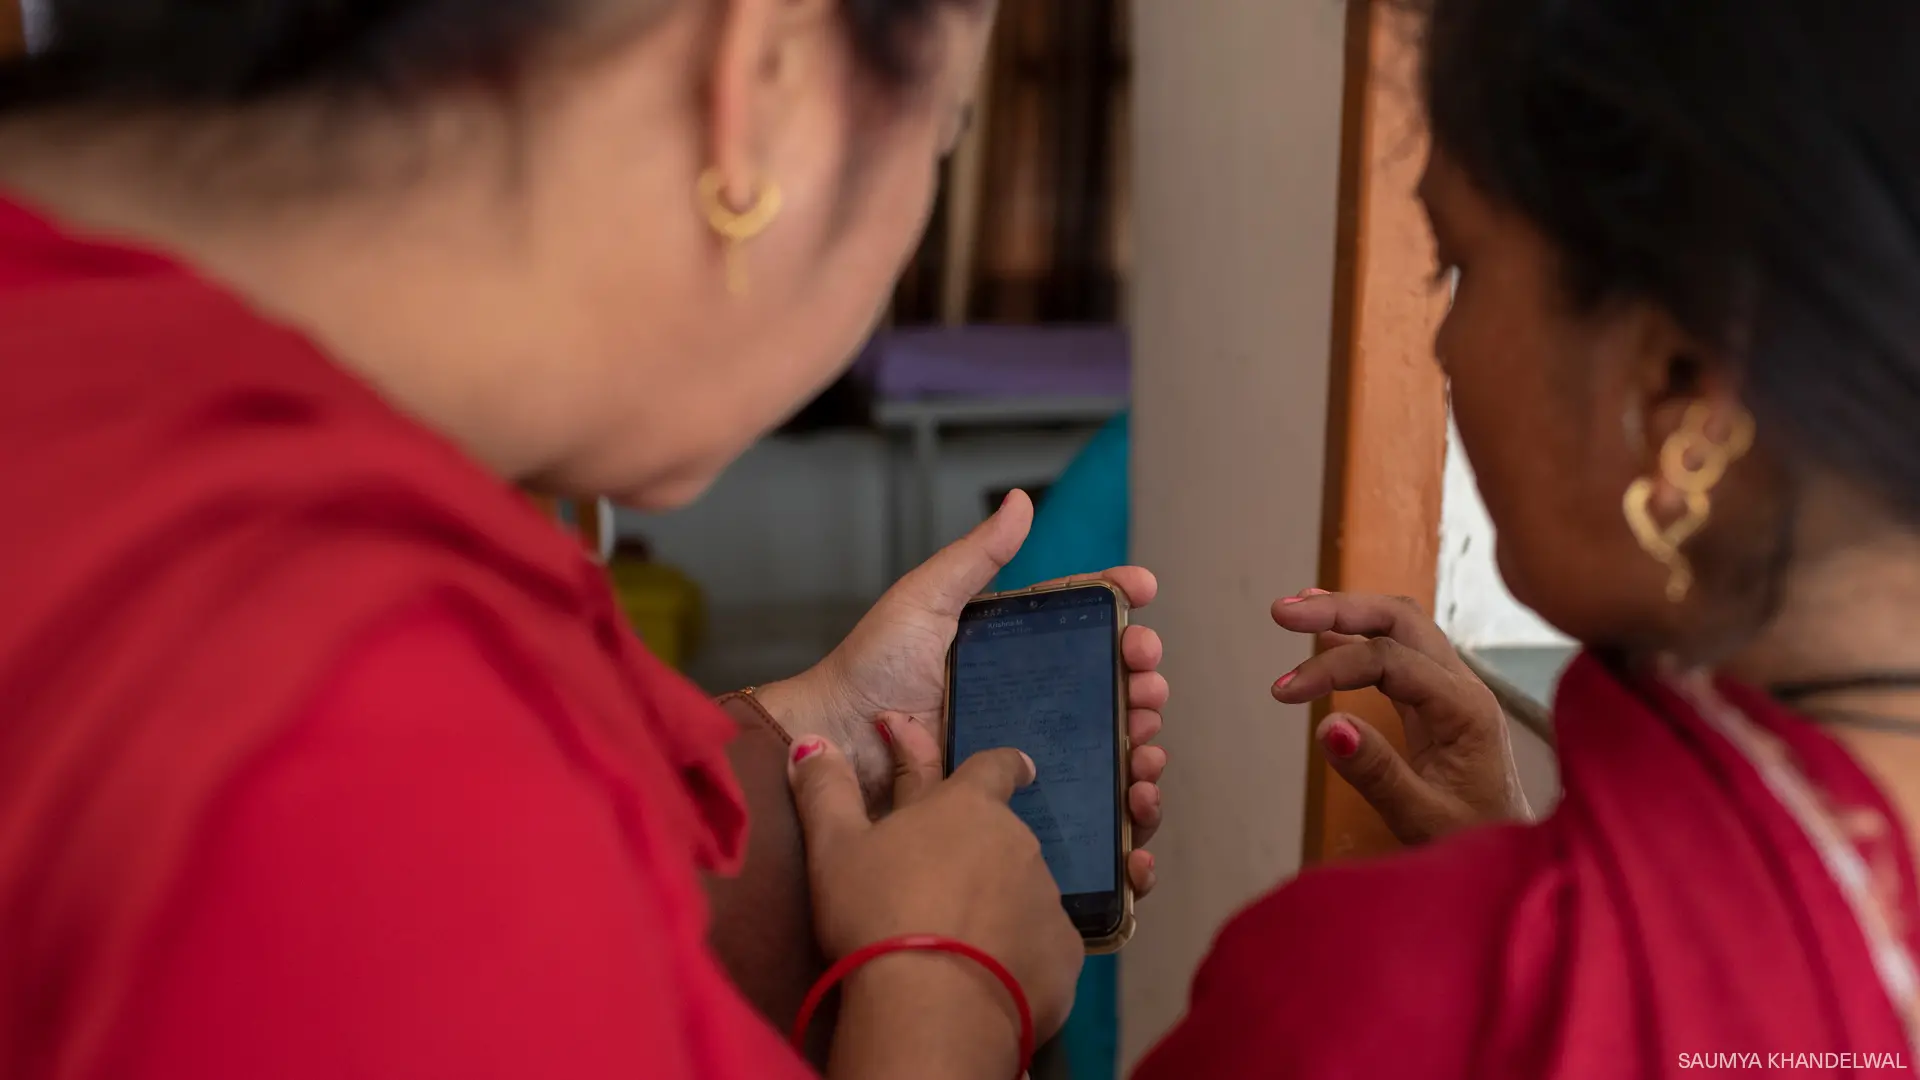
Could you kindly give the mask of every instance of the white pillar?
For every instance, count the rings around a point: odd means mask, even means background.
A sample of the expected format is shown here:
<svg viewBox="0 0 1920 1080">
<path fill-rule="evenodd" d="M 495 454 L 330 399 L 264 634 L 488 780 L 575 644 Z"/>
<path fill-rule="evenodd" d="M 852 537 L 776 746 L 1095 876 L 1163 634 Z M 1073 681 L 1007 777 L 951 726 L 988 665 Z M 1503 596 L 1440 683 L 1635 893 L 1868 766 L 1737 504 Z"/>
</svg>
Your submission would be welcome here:
<svg viewBox="0 0 1920 1080">
<path fill-rule="evenodd" d="M 1130 1066 L 1183 1011 L 1192 973 L 1220 924 L 1245 902 L 1298 869 L 1305 795 L 1306 711 L 1276 706 L 1266 688 L 1308 653 L 1308 643 L 1279 633 L 1266 614 L 1272 599 L 1315 584 L 1320 559 L 1341 141 L 1346 11 L 1337 0 L 1135 0 L 1135 34 L 1134 527 L 1135 557 L 1161 574 L 1161 599 L 1141 620 L 1163 632 L 1174 693 L 1163 741 L 1171 753 L 1165 830 L 1153 846 L 1159 861 L 1160 891 L 1141 907 L 1139 934 L 1122 958 L 1122 1057 Z"/>
<path fill-rule="evenodd" d="M 45 48 L 50 28 L 50 12 L 49 0 L 20 0 L 20 4 L 26 45 L 29 52 L 34 52 Z"/>
</svg>

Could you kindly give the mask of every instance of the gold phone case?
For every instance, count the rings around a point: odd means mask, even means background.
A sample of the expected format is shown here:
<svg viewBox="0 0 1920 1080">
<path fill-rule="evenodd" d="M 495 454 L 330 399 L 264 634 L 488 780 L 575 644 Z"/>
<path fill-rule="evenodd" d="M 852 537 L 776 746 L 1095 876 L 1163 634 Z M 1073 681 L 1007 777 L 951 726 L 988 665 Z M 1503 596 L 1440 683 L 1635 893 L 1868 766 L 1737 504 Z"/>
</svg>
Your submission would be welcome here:
<svg viewBox="0 0 1920 1080">
<path fill-rule="evenodd" d="M 1116 608 L 1115 630 L 1115 745 L 1117 749 L 1116 772 L 1120 827 L 1119 873 L 1122 891 L 1122 916 L 1119 927 L 1114 933 L 1098 939 L 1082 938 L 1088 955 L 1105 955 L 1119 952 L 1135 933 L 1134 894 L 1125 868 L 1132 851 L 1132 828 L 1126 802 L 1131 748 L 1127 725 L 1129 711 L 1127 670 L 1120 653 L 1119 641 L 1127 628 L 1130 606 L 1123 592 L 1104 580 L 1045 585 L 978 596 L 975 601 L 1035 595 L 1091 587 L 1104 588 L 1114 596 Z M 950 694 L 953 680 L 954 651 L 950 649 L 948 659 L 948 686 Z"/>
</svg>

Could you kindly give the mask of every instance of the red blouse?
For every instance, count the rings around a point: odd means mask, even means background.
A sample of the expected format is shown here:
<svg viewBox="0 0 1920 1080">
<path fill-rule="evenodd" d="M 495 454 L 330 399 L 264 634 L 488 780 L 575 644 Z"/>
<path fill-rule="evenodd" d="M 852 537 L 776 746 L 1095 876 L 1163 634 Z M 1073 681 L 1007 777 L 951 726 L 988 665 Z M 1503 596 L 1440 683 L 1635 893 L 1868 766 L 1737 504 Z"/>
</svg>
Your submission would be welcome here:
<svg viewBox="0 0 1920 1080">
<path fill-rule="evenodd" d="M 694 688 L 647 656 L 620 621 L 601 572 L 515 493 L 326 360 L 307 341 L 165 258 L 64 233 L 13 204 L 0 205 L 0 637 L 0 1017 L 0 1074 L 12 1078 L 458 1077 L 780 1080 L 812 1075 L 735 991 L 708 949 L 701 872 L 734 870 L 744 843 L 744 807 L 723 755 L 734 725 Z"/>
<path fill-rule="evenodd" d="M 1913 1076 L 1920 1018 L 1890 992 L 1876 965 L 1920 954 L 1920 895 L 1900 817 L 1861 766 L 1817 727 L 1751 690 L 1723 682 L 1711 692 L 1721 724 L 1763 747 L 1756 762 L 1669 683 L 1621 679 L 1593 656 L 1582 656 L 1563 677 L 1554 708 L 1564 795 L 1554 814 L 1540 825 L 1479 829 L 1401 857 L 1316 869 L 1256 903 L 1226 925 L 1193 983 L 1190 1013 L 1141 1064 L 1132 1080 L 1319 1080 L 1624 1080 L 1752 1071 L 1794 1077 Z M 1818 847 L 1773 787 L 1791 769 L 1839 827 L 1833 844 Z M 1892 932 L 1884 942 L 1869 939 L 1842 883 L 1854 871 Z M 1827 857 L 1853 870 L 1831 874 Z"/>
</svg>

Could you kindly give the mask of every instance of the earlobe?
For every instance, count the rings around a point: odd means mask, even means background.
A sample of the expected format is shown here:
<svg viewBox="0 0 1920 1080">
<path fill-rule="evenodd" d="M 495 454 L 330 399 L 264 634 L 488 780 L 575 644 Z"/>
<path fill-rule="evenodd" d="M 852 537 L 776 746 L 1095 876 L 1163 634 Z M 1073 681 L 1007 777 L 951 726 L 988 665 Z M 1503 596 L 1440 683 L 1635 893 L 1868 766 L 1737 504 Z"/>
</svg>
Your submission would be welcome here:
<svg viewBox="0 0 1920 1080">
<path fill-rule="evenodd" d="M 1666 310 L 1645 301 L 1635 301 L 1627 311 L 1620 313 L 1619 334 L 1612 339 L 1613 357 L 1602 357 L 1600 362 L 1619 366 L 1625 376 L 1619 385 L 1626 395 L 1622 426 L 1630 450 L 1644 459 L 1652 471 L 1662 443 L 1690 422 L 1703 419 L 1695 410 L 1704 404 L 1710 410 L 1704 418 L 1717 437 L 1735 426 L 1734 416 L 1745 416 L 1737 372 L 1716 346 L 1688 332 Z"/>
<path fill-rule="evenodd" d="M 823 77 L 831 66 L 815 53 L 842 34 L 837 5 L 829 0 L 711 0 L 713 54 L 707 82 L 710 113 L 708 120 L 709 166 L 719 178 L 722 203 L 737 210 L 755 205 L 771 153 L 778 144 L 792 137 L 791 126 L 807 80 Z"/>
<path fill-rule="evenodd" d="M 1603 317 L 1609 324 L 1606 362 L 1619 365 L 1630 391 L 1644 403 L 1648 422 L 1657 428 L 1657 415 L 1671 408 L 1676 423 L 1686 404 L 1703 396 L 1703 381 L 1716 366 L 1714 348 L 1688 331 L 1665 308 L 1644 299 L 1601 301 Z"/>
<path fill-rule="evenodd" d="M 1666 310 L 1638 301 L 1620 315 L 1617 359 L 1627 366 L 1622 427 L 1630 452 L 1642 462 L 1639 475 L 1622 494 L 1621 511 L 1628 529 L 1641 549 L 1667 572 L 1665 594 L 1670 603 L 1683 602 L 1693 586 L 1693 566 L 1685 548 L 1711 518 L 1714 493 L 1730 468 L 1751 450 L 1755 421 L 1740 399 L 1736 372 L 1710 345 L 1688 333 Z"/>
</svg>

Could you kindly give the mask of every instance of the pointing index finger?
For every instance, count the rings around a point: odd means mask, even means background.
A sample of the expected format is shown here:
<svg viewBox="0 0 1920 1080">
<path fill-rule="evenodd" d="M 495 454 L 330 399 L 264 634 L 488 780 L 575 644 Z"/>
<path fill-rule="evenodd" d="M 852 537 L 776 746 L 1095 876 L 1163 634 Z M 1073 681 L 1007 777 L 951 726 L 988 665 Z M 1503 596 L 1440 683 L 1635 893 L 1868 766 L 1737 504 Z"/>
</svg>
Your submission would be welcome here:
<svg viewBox="0 0 1920 1080">
<path fill-rule="evenodd" d="M 981 751 L 970 758 L 954 771 L 948 781 L 973 787 L 1000 803 L 1008 802 L 1014 792 L 1032 783 L 1038 772 L 1033 761 L 1026 753 L 1010 748 Z"/>
<path fill-rule="evenodd" d="M 1370 594 L 1341 593 L 1283 598 L 1273 604 L 1272 617 L 1279 626 L 1298 633 L 1325 634 L 1389 638 L 1424 655 L 1455 672 L 1465 669 L 1447 637 L 1417 603 L 1407 598 Z"/>
</svg>

